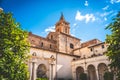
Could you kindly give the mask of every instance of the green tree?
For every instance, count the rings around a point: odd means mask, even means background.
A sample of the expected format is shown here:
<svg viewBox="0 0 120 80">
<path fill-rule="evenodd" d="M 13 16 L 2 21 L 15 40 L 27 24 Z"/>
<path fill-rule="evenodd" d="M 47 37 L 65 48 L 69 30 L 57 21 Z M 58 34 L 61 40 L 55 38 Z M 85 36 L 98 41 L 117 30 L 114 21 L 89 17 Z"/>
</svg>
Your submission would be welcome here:
<svg viewBox="0 0 120 80">
<path fill-rule="evenodd" d="M 113 80 L 114 74 L 113 76 L 113 72 L 105 72 L 104 75 L 104 80 Z"/>
<path fill-rule="evenodd" d="M 29 50 L 30 49 L 29 44 L 28 40 L 27 42 L 28 36 L 28 32 L 25 31 L 20 28 L 20 24 L 17 22 L 16 22 L 14 18 L 13 18 L 11 13 L 5 13 L 4 11 L 0 11 L 0 80 L 27 80 L 29 79 L 29 75 L 27 63 Z"/>
<path fill-rule="evenodd" d="M 80 76 L 80 80 L 87 80 L 87 74 L 85 73 L 81 73 Z"/>
<path fill-rule="evenodd" d="M 107 35 L 106 39 L 106 43 L 110 44 L 109 45 L 108 49 L 106 54 L 111 62 L 110 65 L 111 68 L 116 70 L 117 75 L 119 80 L 120 80 L 120 12 L 119 12 L 116 17 L 116 18 L 113 19 L 113 22 L 112 22 L 105 28 L 111 31 L 111 34 L 109 35 Z"/>
</svg>

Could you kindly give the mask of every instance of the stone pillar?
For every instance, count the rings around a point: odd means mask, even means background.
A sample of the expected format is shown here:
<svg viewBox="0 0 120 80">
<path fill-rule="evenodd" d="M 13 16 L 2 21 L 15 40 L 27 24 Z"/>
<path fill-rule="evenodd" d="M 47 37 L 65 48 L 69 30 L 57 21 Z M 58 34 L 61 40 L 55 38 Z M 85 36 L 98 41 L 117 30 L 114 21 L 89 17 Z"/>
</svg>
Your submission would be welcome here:
<svg viewBox="0 0 120 80">
<path fill-rule="evenodd" d="M 49 64 L 49 80 L 51 80 L 51 64 Z"/>
<path fill-rule="evenodd" d="M 99 73 L 97 68 L 96 71 L 97 80 L 99 80 Z"/>
<path fill-rule="evenodd" d="M 55 59 L 54 56 L 51 56 L 49 60 L 49 67 L 50 65 L 49 69 L 50 67 L 49 72 L 50 76 L 49 74 L 49 80 L 54 80 L 54 72 L 53 67 L 55 63 L 55 61 L 54 63 Z"/>
<path fill-rule="evenodd" d="M 87 64 L 87 60 L 84 54 L 84 64 L 83 69 L 84 67 L 84 73 L 86 73 L 88 77 Z"/>
<path fill-rule="evenodd" d="M 87 60 L 84 54 L 84 68 L 83 66 L 84 70 L 84 73 L 88 74 L 87 69 Z"/>
<path fill-rule="evenodd" d="M 73 80 L 76 80 L 76 71 L 75 64 L 72 64 L 72 72 Z"/>
<path fill-rule="evenodd" d="M 31 80 L 35 80 L 35 62 L 32 62 L 32 71 Z"/>
<path fill-rule="evenodd" d="M 49 72 L 50 70 L 49 74 L 50 72 L 49 76 L 49 80 L 54 80 L 53 75 L 53 65 L 55 64 L 50 64 L 50 68 Z"/>
<path fill-rule="evenodd" d="M 55 80 L 53 78 L 53 65 L 55 64 L 51 64 L 51 80 Z"/>
<path fill-rule="evenodd" d="M 76 71 L 74 71 L 73 74 L 73 80 L 76 80 Z"/>
<path fill-rule="evenodd" d="M 35 58 L 32 58 L 32 63 L 31 61 L 32 67 L 31 65 L 32 70 L 31 68 L 32 71 L 31 74 L 32 72 L 31 76 L 31 80 L 36 80 L 36 62 L 37 62 Z"/>
</svg>

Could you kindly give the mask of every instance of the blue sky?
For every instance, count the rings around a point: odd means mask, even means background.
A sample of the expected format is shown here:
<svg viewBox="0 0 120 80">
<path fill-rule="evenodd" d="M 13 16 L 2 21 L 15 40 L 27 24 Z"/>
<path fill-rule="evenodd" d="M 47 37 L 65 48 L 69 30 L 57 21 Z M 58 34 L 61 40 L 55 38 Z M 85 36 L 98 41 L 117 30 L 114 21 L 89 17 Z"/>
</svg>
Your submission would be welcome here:
<svg viewBox="0 0 120 80">
<path fill-rule="evenodd" d="M 112 20 L 120 10 L 120 0 L 0 0 L 0 7 L 2 7 L 3 8 L 5 12 L 12 12 L 14 17 L 18 23 L 19 21 L 21 25 L 23 29 L 24 29 L 40 36 L 46 37 L 46 36 L 50 31 L 54 31 L 54 27 L 55 23 L 59 20 L 61 13 L 62 12 L 63 13 L 66 20 L 66 21 L 70 22 L 71 34 L 78 38 L 79 38 L 83 41 L 82 42 L 96 38 L 102 41 L 105 41 L 106 34 L 110 34 L 110 32 L 109 30 L 105 30 L 105 26 L 107 26 Z"/>
</svg>

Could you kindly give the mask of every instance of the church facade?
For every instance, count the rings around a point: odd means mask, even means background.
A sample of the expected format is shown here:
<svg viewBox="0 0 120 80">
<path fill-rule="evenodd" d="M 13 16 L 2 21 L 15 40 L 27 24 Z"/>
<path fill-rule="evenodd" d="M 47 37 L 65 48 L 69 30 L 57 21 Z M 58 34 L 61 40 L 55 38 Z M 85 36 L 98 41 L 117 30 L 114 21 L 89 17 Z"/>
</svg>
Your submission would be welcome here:
<svg viewBox="0 0 120 80">
<path fill-rule="evenodd" d="M 46 78 L 50 80 L 80 80 L 79 78 L 81 73 L 86 73 L 88 77 L 89 80 L 104 80 L 103 77 L 104 73 L 109 70 L 108 63 L 109 65 L 109 61 L 108 59 L 104 54 L 106 51 L 108 46 L 106 43 L 102 42 L 97 39 L 95 39 L 82 43 L 81 44 L 80 39 L 75 37 L 70 34 L 70 23 L 66 21 L 62 13 L 61 16 L 59 20 L 55 25 L 55 32 L 50 32 L 47 36 L 46 38 L 33 34 L 30 31 L 29 36 L 29 41 L 31 45 L 30 51 L 30 55 L 32 56 L 29 62 L 30 80 L 35 80 L 38 78 Z"/>
</svg>

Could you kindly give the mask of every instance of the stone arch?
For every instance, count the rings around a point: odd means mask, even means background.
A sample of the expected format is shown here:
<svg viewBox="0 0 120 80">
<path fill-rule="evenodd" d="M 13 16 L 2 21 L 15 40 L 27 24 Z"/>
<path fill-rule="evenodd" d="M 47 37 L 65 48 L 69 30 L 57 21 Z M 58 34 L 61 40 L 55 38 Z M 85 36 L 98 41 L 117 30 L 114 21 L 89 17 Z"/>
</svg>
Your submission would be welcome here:
<svg viewBox="0 0 120 80">
<path fill-rule="evenodd" d="M 80 66 L 76 68 L 76 80 L 80 80 L 80 74 L 83 73 L 84 73 L 84 68 Z"/>
<path fill-rule="evenodd" d="M 88 80 L 97 80 L 96 72 L 95 67 L 95 66 L 91 64 L 87 67 L 88 73 Z"/>
<path fill-rule="evenodd" d="M 47 78 L 46 71 L 47 73 L 47 69 L 45 65 L 44 64 L 40 64 L 37 69 L 37 78 Z"/>
<path fill-rule="evenodd" d="M 100 63 L 98 66 L 98 70 L 99 80 L 104 80 L 104 76 L 103 78 L 105 72 L 108 71 L 107 65 L 104 63 Z"/>
<path fill-rule="evenodd" d="M 33 51 L 32 56 L 37 56 L 36 52 L 34 52 Z"/>
</svg>

